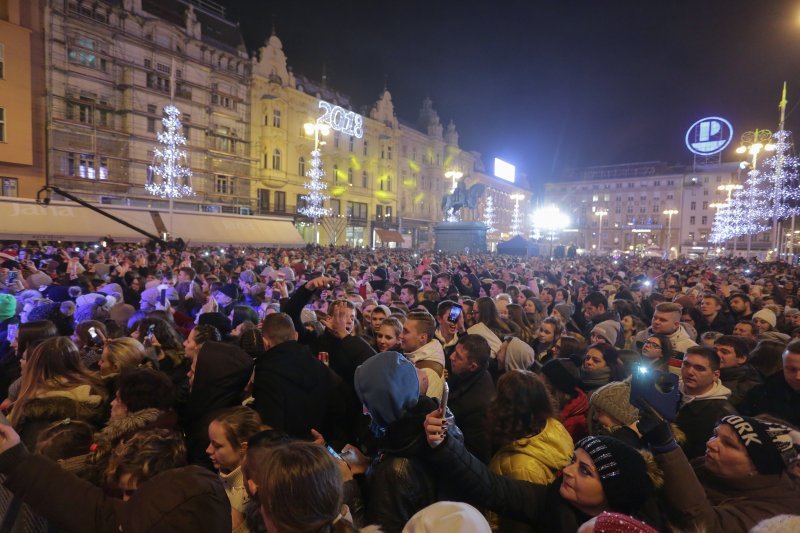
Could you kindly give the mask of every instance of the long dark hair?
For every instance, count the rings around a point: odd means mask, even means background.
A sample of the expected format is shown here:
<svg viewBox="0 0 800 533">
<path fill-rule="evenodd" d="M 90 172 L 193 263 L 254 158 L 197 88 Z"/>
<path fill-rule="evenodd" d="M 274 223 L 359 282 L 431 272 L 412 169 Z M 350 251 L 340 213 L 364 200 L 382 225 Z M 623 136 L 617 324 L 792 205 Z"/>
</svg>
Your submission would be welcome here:
<svg viewBox="0 0 800 533">
<path fill-rule="evenodd" d="M 544 429 L 548 419 L 555 416 L 552 400 L 543 383 L 534 373 L 524 370 L 513 370 L 505 374 L 498 380 L 496 396 L 489 405 L 487 412 L 487 427 L 493 443 L 497 447 L 507 444 L 523 437 L 536 435 Z"/>
<path fill-rule="evenodd" d="M 500 318 L 496 305 L 493 299 L 489 297 L 479 297 L 476 302 L 476 306 L 479 312 L 479 321 L 485 325 L 497 335 L 500 337 L 505 334 L 511 333 L 512 331 Z"/>
<path fill-rule="evenodd" d="M 622 362 L 619 357 L 619 352 L 616 348 L 605 342 L 601 342 L 589 345 L 586 350 L 587 354 L 590 349 L 595 349 L 601 353 L 606 363 L 610 370 L 610 381 L 622 381 L 627 376 Z"/>
</svg>

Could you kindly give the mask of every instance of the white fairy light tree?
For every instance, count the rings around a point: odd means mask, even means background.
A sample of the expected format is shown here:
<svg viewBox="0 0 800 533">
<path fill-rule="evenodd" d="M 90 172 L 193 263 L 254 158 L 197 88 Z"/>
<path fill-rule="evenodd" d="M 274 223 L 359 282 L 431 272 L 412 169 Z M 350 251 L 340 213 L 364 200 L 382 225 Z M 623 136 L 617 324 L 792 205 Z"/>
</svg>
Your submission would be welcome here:
<svg viewBox="0 0 800 533">
<path fill-rule="evenodd" d="M 483 221 L 487 228 L 487 237 L 496 231 L 496 229 L 494 226 L 495 218 L 494 219 L 495 212 L 493 200 L 493 196 L 488 196 L 486 199 L 484 208 L 483 217 Z"/>
<path fill-rule="evenodd" d="M 318 239 L 318 220 L 330 215 L 330 210 L 324 206 L 325 201 L 329 198 L 325 192 L 327 188 L 327 184 L 323 180 L 325 173 L 322 167 L 321 153 L 319 149 L 315 149 L 311 153 L 310 169 L 306 171 L 306 177 L 309 178 L 303 185 L 308 194 L 301 196 L 305 204 L 298 209 L 299 213 L 314 220 L 315 228 L 315 239 Z"/>
<path fill-rule="evenodd" d="M 187 156 L 183 147 L 186 143 L 180 119 L 181 111 L 171 104 L 164 107 L 164 116 L 162 120 L 163 130 L 156 135 L 160 145 L 155 148 L 154 163 L 149 167 L 150 175 L 145 187 L 148 193 L 165 198 L 180 198 L 195 195 L 191 183 L 192 172 L 187 165 Z"/>
</svg>

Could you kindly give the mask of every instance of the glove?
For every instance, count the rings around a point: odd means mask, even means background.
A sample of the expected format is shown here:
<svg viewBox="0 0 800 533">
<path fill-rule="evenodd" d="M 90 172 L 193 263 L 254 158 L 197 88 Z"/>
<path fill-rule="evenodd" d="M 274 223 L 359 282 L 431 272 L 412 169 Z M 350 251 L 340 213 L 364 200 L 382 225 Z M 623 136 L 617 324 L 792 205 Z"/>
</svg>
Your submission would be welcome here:
<svg viewBox="0 0 800 533">
<path fill-rule="evenodd" d="M 638 430 L 654 452 L 659 451 L 663 452 L 668 451 L 677 447 L 677 443 L 671 429 L 670 423 L 657 413 L 652 407 L 640 410 L 640 417 L 637 426 Z"/>
</svg>

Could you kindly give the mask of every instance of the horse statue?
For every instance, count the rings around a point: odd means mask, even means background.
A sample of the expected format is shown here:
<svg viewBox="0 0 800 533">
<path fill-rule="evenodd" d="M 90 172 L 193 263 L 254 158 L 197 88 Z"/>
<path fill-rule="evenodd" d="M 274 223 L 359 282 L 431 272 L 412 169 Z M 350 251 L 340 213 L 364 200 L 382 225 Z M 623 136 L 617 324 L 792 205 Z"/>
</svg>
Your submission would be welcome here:
<svg viewBox="0 0 800 533">
<path fill-rule="evenodd" d="M 457 184 L 455 189 L 452 193 L 443 195 L 441 207 L 444 212 L 454 214 L 463 208 L 474 209 L 477 207 L 478 201 L 484 193 L 486 188 L 484 184 L 476 183 L 467 189 L 463 180 Z"/>
</svg>

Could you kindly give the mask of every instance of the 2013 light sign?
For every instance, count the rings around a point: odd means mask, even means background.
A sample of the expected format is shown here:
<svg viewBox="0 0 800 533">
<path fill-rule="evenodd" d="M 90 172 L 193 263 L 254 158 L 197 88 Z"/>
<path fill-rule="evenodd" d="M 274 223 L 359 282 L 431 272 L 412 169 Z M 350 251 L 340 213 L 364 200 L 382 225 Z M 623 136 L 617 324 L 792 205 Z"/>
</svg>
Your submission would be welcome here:
<svg viewBox="0 0 800 533">
<path fill-rule="evenodd" d="M 339 106 L 333 105 L 320 99 L 318 107 L 324 110 L 324 114 L 317 119 L 317 123 L 323 123 L 329 125 L 332 129 L 357 138 L 363 138 L 363 117 L 353 111 L 349 111 Z"/>
</svg>

